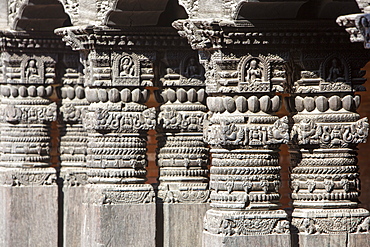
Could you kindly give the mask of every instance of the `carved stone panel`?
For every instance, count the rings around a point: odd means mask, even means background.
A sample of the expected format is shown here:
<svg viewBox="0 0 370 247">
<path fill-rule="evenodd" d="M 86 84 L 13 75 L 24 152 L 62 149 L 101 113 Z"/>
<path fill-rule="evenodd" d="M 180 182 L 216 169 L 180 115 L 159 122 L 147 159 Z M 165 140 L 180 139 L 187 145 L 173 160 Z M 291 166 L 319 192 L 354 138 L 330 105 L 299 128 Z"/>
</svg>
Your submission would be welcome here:
<svg viewBox="0 0 370 247">
<path fill-rule="evenodd" d="M 49 99 L 53 92 L 53 87 L 47 84 L 54 83 L 55 71 L 56 55 L 45 55 L 41 56 L 24 54 L 20 55 L 16 53 L 2 53 L 1 57 L 4 73 L 0 88 L 1 96 L 0 114 L 1 136 L 1 146 L 2 152 L 0 165 L 8 167 L 37 167 L 50 165 L 50 122 L 56 121 L 57 113 L 57 107 L 55 103 L 51 103 Z"/>
</svg>

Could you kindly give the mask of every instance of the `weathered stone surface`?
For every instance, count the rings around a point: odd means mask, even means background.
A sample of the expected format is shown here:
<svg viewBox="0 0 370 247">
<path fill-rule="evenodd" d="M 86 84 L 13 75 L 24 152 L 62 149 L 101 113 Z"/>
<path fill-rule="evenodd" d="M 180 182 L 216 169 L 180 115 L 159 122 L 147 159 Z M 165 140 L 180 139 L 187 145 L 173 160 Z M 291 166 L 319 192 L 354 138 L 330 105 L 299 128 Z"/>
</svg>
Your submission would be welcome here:
<svg viewBox="0 0 370 247">
<path fill-rule="evenodd" d="M 291 238 L 290 234 L 276 235 L 260 235 L 238 236 L 222 236 L 205 232 L 203 235 L 203 246 L 226 247 L 249 246 L 257 247 L 276 246 L 281 246 L 288 247 L 292 246 L 291 243 Z M 313 245 L 316 246 L 318 245 Z"/>
<path fill-rule="evenodd" d="M 348 245 L 350 247 L 357 247 L 370 246 L 370 236 L 367 234 L 359 234 L 353 233 L 355 234 L 348 234 L 348 239 L 347 237 Z"/>
<path fill-rule="evenodd" d="M 63 243 L 64 246 L 78 247 L 82 247 L 81 242 L 83 235 L 88 233 L 82 231 L 83 223 L 85 219 L 85 215 L 86 211 L 84 211 L 83 204 L 83 199 L 85 195 L 84 186 L 73 186 L 75 187 L 68 186 L 64 186 L 63 190 Z"/>
<path fill-rule="evenodd" d="M 345 240 L 344 245 L 368 245 L 370 213 L 358 206 L 359 177 L 356 154 L 357 144 L 367 141 L 369 123 L 355 112 L 361 103 L 355 92 L 364 90 L 361 68 L 369 58 L 364 52 L 355 52 L 345 43 L 339 27 L 333 27 L 330 20 L 341 14 L 364 12 L 337 18 L 338 23 L 346 28 L 352 42 L 362 42 L 370 49 L 370 0 L 354 0 L 328 1 L 286 1 L 159 0 L 155 1 L 59 0 L 28 1 L 10 0 L 5 4 L 0 2 L 0 24 L 3 31 L 0 35 L 0 168 L 0 192 L 3 206 L 1 232 L 4 246 L 54 246 L 63 242 L 65 246 L 154 246 L 156 225 L 158 229 L 164 226 L 163 235 L 157 234 L 157 244 L 168 246 L 199 246 L 200 225 L 209 201 L 211 208 L 205 214 L 203 246 L 289 246 L 290 223 L 279 202 L 280 170 L 278 156 L 280 145 L 289 143 L 292 160 L 291 177 L 293 213 L 291 222 L 300 246 L 336 246 Z M 157 199 L 152 187 L 146 184 L 146 147 L 147 131 L 158 125 L 158 164 L 160 171 Z M 51 168 L 51 122 L 55 122 L 60 112 L 60 168 L 56 174 Z M 146 105 L 152 85 L 158 86 L 159 113 Z M 278 92 L 291 93 L 286 103 L 291 116 L 279 118 L 276 114 L 282 104 Z M 198 54 L 188 51 L 186 45 L 169 26 L 175 20 L 173 25 Z M 53 34 L 54 28 L 72 25 L 55 31 L 76 53 L 69 51 Z M 56 87 L 61 99 L 51 102 Z M 212 154 L 212 166 L 208 177 L 209 150 Z M 55 192 L 57 176 L 60 182 L 59 195 Z M 159 223 L 154 222 L 156 217 L 164 219 Z M 58 205 L 59 219 L 54 216 Z M 155 208 L 155 198 L 160 208 Z M 54 242 L 58 233 L 59 243 Z"/>
<path fill-rule="evenodd" d="M 306 246 L 329 247 L 345 247 L 350 246 L 352 245 L 348 245 L 348 238 L 347 234 L 339 234 L 331 235 L 325 234 L 315 235 L 311 235 L 299 234 L 299 246 Z"/>
<path fill-rule="evenodd" d="M 157 214 L 158 220 L 163 217 L 163 221 L 159 221 L 157 225 L 160 236 L 163 234 L 163 239 L 157 242 L 157 246 L 172 247 L 188 246 L 201 247 L 202 245 L 203 220 L 206 212 L 209 208 L 209 203 L 158 203 L 157 206 L 163 215 L 162 217 Z"/>
<path fill-rule="evenodd" d="M 153 202 L 144 203 L 140 202 L 126 202 L 125 195 L 130 192 L 125 191 L 119 186 L 107 190 L 107 186 L 97 185 L 85 186 L 85 191 L 84 200 L 81 212 L 83 216 L 83 221 L 81 229 L 81 246 L 90 246 L 94 247 L 107 246 L 127 246 L 140 247 L 145 246 L 156 247 L 156 204 Z M 150 185 L 145 187 L 145 193 L 150 193 Z M 137 196 L 133 195 L 135 199 Z M 131 199 L 127 197 L 129 201 Z"/>
<path fill-rule="evenodd" d="M 0 246 L 38 246 L 43 247 L 58 246 L 58 237 L 59 233 L 58 226 L 58 186 L 56 184 L 46 186 L 40 185 L 14 186 L 0 185 Z M 0 176 L 2 180 L 4 176 L 3 172 Z"/>
</svg>

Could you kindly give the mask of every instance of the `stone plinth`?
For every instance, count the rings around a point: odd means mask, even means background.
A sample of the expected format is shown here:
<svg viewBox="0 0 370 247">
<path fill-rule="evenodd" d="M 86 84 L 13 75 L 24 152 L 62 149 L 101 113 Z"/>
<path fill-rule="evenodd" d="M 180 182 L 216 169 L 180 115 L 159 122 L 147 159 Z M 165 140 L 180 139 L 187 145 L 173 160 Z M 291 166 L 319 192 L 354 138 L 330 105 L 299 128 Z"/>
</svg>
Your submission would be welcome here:
<svg viewBox="0 0 370 247">
<path fill-rule="evenodd" d="M 86 185 L 83 205 L 81 213 L 84 217 L 81 232 L 81 246 L 94 246 L 98 247 L 103 246 L 122 246 L 143 247 L 141 246 L 155 247 L 156 223 L 156 206 L 153 200 L 154 193 L 150 185 L 127 186 L 123 185 L 112 186 L 92 185 Z"/>
<path fill-rule="evenodd" d="M 58 246 L 58 187 L 55 181 L 55 170 L 51 168 L 45 168 L 37 170 L 31 169 L 27 170 L 2 168 L 0 172 L 0 181 L 2 181 L 0 187 L 0 246 L 38 246 L 43 247 Z"/>
<path fill-rule="evenodd" d="M 209 208 L 209 203 L 193 203 L 189 204 L 179 203 L 157 203 L 158 220 L 157 224 L 158 238 L 157 246 L 172 247 L 188 246 L 197 247 L 202 246 L 202 242 L 203 220 L 206 212 Z"/>
<path fill-rule="evenodd" d="M 82 229 L 82 225 L 84 218 L 83 204 L 83 200 L 85 193 L 84 187 L 87 183 L 86 169 L 82 168 L 71 167 L 62 169 L 61 174 L 64 182 L 60 197 L 63 199 L 61 203 L 63 206 L 63 242 L 64 246 L 81 246 Z"/>
<path fill-rule="evenodd" d="M 262 235 L 240 236 L 221 236 L 217 234 L 212 234 L 208 232 L 204 232 L 203 237 L 203 246 L 225 247 L 236 246 L 251 246 L 255 247 L 278 246 L 291 246 L 291 238 L 290 234 L 276 235 Z"/>
</svg>

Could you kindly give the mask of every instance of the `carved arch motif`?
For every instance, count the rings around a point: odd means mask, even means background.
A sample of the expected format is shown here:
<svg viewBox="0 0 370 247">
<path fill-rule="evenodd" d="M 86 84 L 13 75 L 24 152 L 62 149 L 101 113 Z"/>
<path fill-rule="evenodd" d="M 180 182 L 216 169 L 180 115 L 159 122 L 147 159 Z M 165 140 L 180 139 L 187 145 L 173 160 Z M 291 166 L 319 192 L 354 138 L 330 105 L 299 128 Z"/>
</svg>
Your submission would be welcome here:
<svg viewBox="0 0 370 247">
<path fill-rule="evenodd" d="M 242 58 L 239 64 L 238 71 L 240 71 L 239 76 L 239 77 L 240 82 L 246 82 L 246 78 L 248 73 L 248 70 L 253 62 L 253 60 L 257 62 L 256 66 L 261 70 L 261 82 L 269 82 L 270 76 L 269 74 L 270 70 L 270 64 L 268 60 L 261 56 L 255 57 L 251 55 L 249 55 Z"/>
<path fill-rule="evenodd" d="M 40 57 L 34 56 L 30 57 L 26 56 L 22 59 L 21 66 L 21 72 L 22 70 L 21 78 L 21 82 L 24 84 L 42 84 L 44 83 L 45 73 L 45 67 L 44 62 Z"/>
<path fill-rule="evenodd" d="M 114 85 L 124 85 L 126 86 L 131 85 L 135 85 L 140 86 L 140 62 L 139 58 L 136 54 L 132 53 L 126 53 L 124 52 L 120 54 L 114 54 L 112 57 L 112 76 Z"/>
<path fill-rule="evenodd" d="M 180 73 L 181 77 L 180 78 L 181 82 L 183 85 L 202 86 L 204 85 L 204 67 L 202 66 L 201 65 L 197 56 L 193 54 L 189 54 L 183 58 L 180 64 Z"/>
<path fill-rule="evenodd" d="M 338 54 L 332 54 L 328 56 L 327 56 L 320 66 L 320 72 L 322 79 L 328 82 L 347 82 L 347 83 L 351 81 L 351 70 L 349 62 L 342 56 Z"/>
<path fill-rule="evenodd" d="M 111 12 L 117 7 L 117 2 L 118 4 L 119 0 L 110 1 L 104 0 L 98 0 L 97 3 L 97 19 L 100 24 L 104 24 L 103 25 L 107 23 Z"/>
</svg>

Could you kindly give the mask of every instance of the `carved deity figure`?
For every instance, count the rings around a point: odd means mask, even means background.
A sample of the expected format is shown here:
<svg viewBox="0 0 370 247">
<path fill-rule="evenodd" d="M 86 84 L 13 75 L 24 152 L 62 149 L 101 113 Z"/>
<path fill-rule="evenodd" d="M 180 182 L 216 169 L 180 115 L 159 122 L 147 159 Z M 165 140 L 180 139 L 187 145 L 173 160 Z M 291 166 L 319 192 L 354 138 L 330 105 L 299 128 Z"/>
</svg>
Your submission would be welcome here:
<svg viewBox="0 0 370 247">
<path fill-rule="evenodd" d="M 224 145 L 240 145 L 242 141 L 244 138 L 244 131 L 241 129 L 235 126 L 235 124 L 227 122 L 228 121 L 224 121 L 222 122 L 221 123 L 221 144 Z"/>
<path fill-rule="evenodd" d="M 298 134 L 298 139 L 299 143 L 303 145 L 310 144 L 315 144 L 316 142 L 317 136 L 315 123 L 309 119 L 303 119 L 300 123 L 300 127 L 299 125 L 300 130 Z"/>
<path fill-rule="evenodd" d="M 127 56 L 126 56 L 122 58 L 120 64 L 120 77 L 127 77 L 134 76 L 135 74 L 135 66 L 133 61 L 131 57 Z"/>
<path fill-rule="evenodd" d="M 201 77 L 201 71 L 199 65 L 197 63 L 196 59 L 193 57 L 191 57 L 188 62 L 185 71 L 185 76 L 188 78 L 193 78 L 200 79 Z"/>
<path fill-rule="evenodd" d="M 332 61 L 331 67 L 329 70 L 329 75 L 327 79 L 328 82 L 344 82 L 344 72 L 343 67 L 340 62 L 339 59 L 335 58 Z"/>
<path fill-rule="evenodd" d="M 257 60 L 253 59 L 250 63 L 248 67 L 246 75 L 245 80 L 250 83 L 258 82 L 262 81 L 262 69 L 261 69 Z"/>
<path fill-rule="evenodd" d="M 36 64 L 36 60 L 32 59 L 30 61 L 29 59 L 27 66 L 25 70 L 25 76 L 27 80 L 33 79 L 35 78 L 39 78 L 37 65 Z"/>
</svg>

